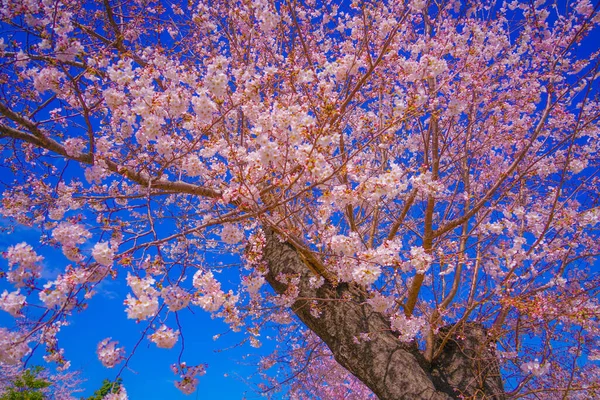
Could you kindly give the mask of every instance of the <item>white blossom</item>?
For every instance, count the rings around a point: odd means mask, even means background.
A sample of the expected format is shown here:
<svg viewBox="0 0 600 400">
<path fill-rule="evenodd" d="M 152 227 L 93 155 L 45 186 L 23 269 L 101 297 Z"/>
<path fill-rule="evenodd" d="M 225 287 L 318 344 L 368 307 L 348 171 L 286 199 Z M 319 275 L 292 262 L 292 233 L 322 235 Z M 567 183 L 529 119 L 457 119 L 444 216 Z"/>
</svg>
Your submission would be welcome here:
<svg viewBox="0 0 600 400">
<path fill-rule="evenodd" d="M 5 290 L 0 297 L 0 308 L 5 311 L 9 313 L 14 317 L 20 316 L 20 311 L 24 305 L 26 300 L 26 296 L 22 295 L 17 291 L 9 293 Z"/>
</svg>

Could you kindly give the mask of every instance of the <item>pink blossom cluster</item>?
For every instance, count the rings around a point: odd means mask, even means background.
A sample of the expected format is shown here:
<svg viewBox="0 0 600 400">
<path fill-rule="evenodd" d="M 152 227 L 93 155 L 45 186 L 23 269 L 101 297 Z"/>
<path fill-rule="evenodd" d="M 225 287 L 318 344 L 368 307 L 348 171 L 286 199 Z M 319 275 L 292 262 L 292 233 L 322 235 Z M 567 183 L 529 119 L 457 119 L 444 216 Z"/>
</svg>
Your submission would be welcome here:
<svg viewBox="0 0 600 400">
<path fill-rule="evenodd" d="M 397 164 L 393 163 L 387 171 L 373 177 L 369 176 L 368 179 L 364 180 L 356 190 L 368 201 L 376 202 L 381 200 L 383 198 L 395 198 L 404 193 L 408 187 L 408 183 L 406 180 L 406 172 Z"/>
<path fill-rule="evenodd" d="M 404 342 L 409 342 L 415 339 L 423 330 L 428 324 L 426 318 L 414 316 L 410 317 L 406 317 L 404 313 L 400 312 L 395 314 L 391 316 L 391 328 L 399 334 L 399 339 Z"/>
<path fill-rule="evenodd" d="M 345 256 L 350 256 L 355 254 L 359 250 L 363 247 L 359 235 L 355 232 L 351 232 L 348 236 L 342 235 L 333 235 L 330 239 L 330 246 L 333 252 L 340 255 Z"/>
<path fill-rule="evenodd" d="M 0 328 L 0 363 L 11 364 L 17 364 L 30 350 L 26 340 L 28 340 L 23 337 L 17 332 L 10 331 L 5 328 Z"/>
<path fill-rule="evenodd" d="M 190 154 L 184 159 L 182 164 L 182 168 L 188 176 L 193 177 L 200 176 L 206 173 L 206 166 L 199 157 L 195 154 Z"/>
<path fill-rule="evenodd" d="M 419 273 L 425 273 L 430 267 L 433 260 L 432 256 L 426 252 L 424 248 L 420 246 L 413 246 L 410 251 L 410 259 L 409 264 Z"/>
<path fill-rule="evenodd" d="M 26 297 L 23 295 L 21 295 L 19 290 L 9 293 L 6 289 L 0 296 L 0 309 L 4 310 L 10 314 L 14 317 L 20 316 L 20 312 L 23 307 L 26 303 Z"/>
<path fill-rule="evenodd" d="M 444 193 L 445 189 L 441 180 L 433 180 L 430 172 L 426 172 L 413 176 L 410 180 L 411 184 L 422 194 L 436 196 L 440 196 Z"/>
<path fill-rule="evenodd" d="M 53 238 L 62 245 L 63 252 L 71 261 L 78 261 L 82 258 L 78 246 L 83 244 L 91 237 L 91 233 L 81 224 L 75 224 L 68 222 L 60 222 L 51 234 Z"/>
<path fill-rule="evenodd" d="M 237 224 L 230 224 L 228 223 L 223 225 L 221 232 L 221 239 L 224 243 L 231 244 L 236 244 L 240 242 L 244 239 L 244 233 Z"/>
<path fill-rule="evenodd" d="M 67 326 L 69 322 L 61 321 L 58 321 L 44 326 L 41 333 L 39 341 L 41 343 L 45 346 L 46 355 L 43 357 L 46 362 L 56 362 L 59 366 L 56 370 L 62 371 L 67 370 L 72 363 L 66 359 L 64 355 L 64 349 L 59 347 L 58 334 L 63 326 Z"/>
<path fill-rule="evenodd" d="M 71 292 L 74 287 L 66 281 L 63 276 L 59 276 L 55 281 L 51 281 L 44 284 L 43 289 L 39 293 L 39 298 L 44 304 L 47 308 L 62 307 L 68 299 Z"/>
<path fill-rule="evenodd" d="M 192 106 L 194 111 L 198 117 L 201 124 L 204 125 L 208 124 L 212 119 L 217 110 L 217 106 L 216 105 L 207 94 L 205 91 L 199 91 L 197 96 L 193 96 L 191 100 Z"/>
<path fill-rule="evenodd" d="M 268 2 L 261 0 L 255 3 L 257 11 L 257 17 L 259 21 L 259 25 L 261 30 L 264 34 L 269 34 L 277 26 L 280 17 L 272 11 Z"/>
<path fill-rule="evenodd" d="M 227 60 L 224 56 L 217 56 L 214 61 L 207 66 L 207 71 L 205 79 L 205 85 L 216 99 L 224 99 L 227 91 L 229 79 L 226 74 Z"/>
<path fill-rule="evenodd" d="M 169 286 L 165 286 L 161 292 L 161 296 L 168 307 L 170 311 L 178 311 L 187 307 L 191 299 L 191 295 L 184 289 L 179 286 L 173 285 Z"/>
<path fill-rule="evenodd" d="M 8 248 L 4 255 L 8 262 L 9 268 L 7 275 L 7 280 L 17 287 L 25 287 L 26 281 L 40 277 L 41 269 L 38 263 L 43 260 L 43 257 L 36 254 L 32 247 L 23 242 Z"/>
<path fill-rule="evenodd" d="M 113 265 L 113 261 L 115 252 L 115 249 L 110 246 L 106 241 L 101 243 L 96 243 L 92 250 L 92 255 L 97 262 L 102 265 L 107 267 L 111 267 Z"/>
<path fill-rule="evenodd" d="M 152 334 L 147 337 L 160 348 L 169 349 L 173 347 L 176 343 L 178 339 L 179 335 L 179 331 L 175 331 L 164 324 Z"/>
<path fill-rule="evenodd" d="M 535 360 L 524 363 L 521 366 L 521 370 L 525 373 L 529 373 L 536 377 L 542 376 L 547 373 L 550 369 L 550 364 L 546 363 L 540 364 L 539 360 L 535 358 Z"/>
<path fill-rule="evenodd" d="M 206 369 L 205 365 L 189 366 L 184 362 L 178 364 L 174 364 L 170 367 L 175 374 L 178 374 L 181 379 L 180 381 L 175 382 L 175 386 L 181 391 L 185 394 L 192 394 L 196 389 L 198 384 L 198 380 L 197 376 L 201 376 L 206 373 Z"/>
<path fill-rule="evenodd" d="M 132 275 L 128 273 L 127 278 L 127 282 L 135 295 L 128 294 L 124 302 L 127 307 L 125 310 L 129 319 L 143 320 L 152 317 L 158 312 L 159 302 L 159 292 L 152 286 L 155 281 L 152 277 L 140 278 Z"/>
<path fill-rule="evenodd" d="M 65 74 L 53 67 L 48 67 L 37 71 L 32 70 L 33 74 L 34 86 L 37 91 L 41 93 L 48 91 L 56 92 L 60 92 L 62 84 L 65 78 Z"/>
<path fill-rule="evenodd" d="M 394 305 L 393 299 L 378 292 L 374 292 L 371 297 L 366 302 L 373 308 L 375 312 L 387 314 L 388 310 Z"/>
<path fill-rule="evenodd" d="M 79 138 L 70 138 L 65 140 L 64 144 L 65 150 L 69 156 L 74 157 L 78 157 L 83 154 L 83 150 L 85 149 L 86 143 L 83 139 Z M 55 219 L 61 219 L 59 218 L 52 218 Z"/>
<path fill-rule="evenodd" d="M 256 273 L 251 275 L 245 276 L 242 281 L 242 283 L 246 290 L 249 294 L 254 295 L 258 293 L 260 289 L 265 283 L 265 279 L 261 274 Z"/>
<path fill-rule="evenodd" d="M 356 257 L 383 266 L 396 266 L 400 264 L 400 255 L 403 249 L 403 245 L 400 239 L 395 239 L 393 240 L 386 240 L 377 247 L 364 250 L 358 253 Z"/>
<path fill-rule="evenodd" d="M 85 169 L 84 174 L 86 179 L 88 183 L 93 184 L 100 184 L 109 174 L 106 165 L 104 161 L 100 159 L 92 166 Z"/>
<path fill-rule="evenodd" d="M 336 234 L 332 235 L 329 242 L 331 249 L 336 255 L 334 268 L 342 281 L 353 281 L 364 286 L 370 286 L 378 279 L 382 272 L 382 267 L 398 266 L 403 265 L 400 256 L 403 246 L 401 240 L 396 239 L 385 241 L 375 248 L 364 248 L 364 246 L 355 232 L 351 232 L 348 236 Z"/>
<path fill-rule="evenodd" d="M 97 349 L 97 354 L 98 358 L 103 365 L 108 368 L 112 368 L 124 359 L 124 355 L 125 349 L 117 347 L 118 343 L 117 341 L 111 341 L 111 338 L 107 338 L 98 343 Z"/>
<path fill-rule="evenodd" d="M 193 303 L 201 307 L 205 310 L 210 312 L 214 312 L 220 309 L 225 302 L 226 297 L 225 293 L 221 290 L 221 285 L 214 277 L 213 273 L 210 271 L 205 271 L 199 270 L 194 274 L 193 281 L 193 286 L 198 290 L 194 296 Z"/>
<path fill-rule="evenodd" d="M 47 282 L 39 293 L 39 298 L 48 308 L 57 307 L 65 307 L 65 311 L 70 311 L 76 302 L 76 295 L 78 287 L 89 282 L 98 282 L 106 276 L 106 270 L 102 267 L 96 267 L 88 269 L 84 268 L 76 268 L 69 266 L 64 273 L 59 275 L 55 280 Z M 88 298 L 92 296 L 94 292 L 89 292 L 86 294 Z M 69 304 L 65 304 L 68 300 Z"/>
<path fill-rule="evenodd" d="M 193 285 L 197 290 L 192 300 L 193 304 L 198 305 L 206 311 L 213 313 L 217 316 L 221 317 L 225 322 L 229 324 L 234 331 L 238 331 L 243 322 L 240 312 L 237 306 L 239 299 L 239 295 L 237 295 L 231 290 L 226 293 L 222 290 L 220 282 L 216 279 L 211 271 L 198 270 L 194 275 L 193 280 Z"/>
<path fill-rule="evenodd" d="M 352 275 L 354 282 L 355 282 L 363 286 L 369 286 L 373 284 L 377 280 L 381 274 L 381 269 L 378 265 L 366 262 L 362 262 L 353 270 Z"/>
</svg>

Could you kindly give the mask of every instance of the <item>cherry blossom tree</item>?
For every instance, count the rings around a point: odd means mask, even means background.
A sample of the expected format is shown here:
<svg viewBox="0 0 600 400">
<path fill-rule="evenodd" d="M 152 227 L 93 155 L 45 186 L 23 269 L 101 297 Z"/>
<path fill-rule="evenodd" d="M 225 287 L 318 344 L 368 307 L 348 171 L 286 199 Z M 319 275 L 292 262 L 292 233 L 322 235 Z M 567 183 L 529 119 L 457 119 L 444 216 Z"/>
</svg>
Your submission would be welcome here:
<svg viewBox="0 0 600 400">
<path fill-rule="evenodd" d="M 0 362 L 17 364 L 35 344 L 46 350 L 46 361 L 69 365 L 56 335 L 73 314 L 82 311 L 103 280 L 122 279 L 130 288 L 123 300 L 127 317 L 145 324 L 146 338 L 161 348 L 178 348 L 177 385 L 185 394 L 194 392 L 205 365 L 187 365 L 178 315 L 200 309 L 221 319 L 256 347 L 264 329 L 278 329 L 283 338 L 275 352 L 259 363 L 265 394 L 287 385 L 291 397 L 413 399 L 541 397 L 590 398 L 597 395 L 600 353 L 599 296 L 599 94 L 598 7 L 587 0 L 568 2 L 356 1 L 352 2 L 196 0 L 185 2 L 148 1 L 4 0 L 2 6 L 0 129 L 3 222 L 39 228 L 40 243 L 13 243 L 4 254 L 9 267 L 2 275 L 11 288 L 1 295 L 0 307 L 18 319 L 25 315 L 33 321 L 26 333 L 1 328 Z M 125 366 L 135 350 L 120 347 L 116 335 L 98 344 L 98 357 L 106 367 Z M 57 279 L 42 278 L 42 246 L 61 248 L 66 261 Z M 236 284 L 220 278 L 224 253 L 238 258 Z M 276 380 L 270 368 L 282 368 L 288 378 Z"/>
</svg>

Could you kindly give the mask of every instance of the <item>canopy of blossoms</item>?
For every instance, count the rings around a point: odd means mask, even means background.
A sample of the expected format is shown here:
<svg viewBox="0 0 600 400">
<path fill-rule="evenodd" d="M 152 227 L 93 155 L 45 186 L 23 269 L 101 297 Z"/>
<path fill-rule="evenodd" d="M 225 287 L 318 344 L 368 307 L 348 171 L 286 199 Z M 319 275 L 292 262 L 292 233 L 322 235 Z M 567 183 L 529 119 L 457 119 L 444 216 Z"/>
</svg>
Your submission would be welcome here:
<svg viewBox="0 0 600 400">
<path fill-rule="evenodd" d="M 2 223 L 39 228 L 40 242 L 15 242 L 6 249 L 0 308 L 22 322 L 19 329 L 0 328 L 0 363 L 18 364 L 37 344 L 47 360 L 65 369 L 70 365 L 57 335 L 73 314 L 82 312 L 103 281 L 121 279 L 129 286 L 122 305 L 128 318 L 147 325 L 146 338 L 158 347 L 180 351 L 173 368 L 180 391 L 193 394 L 206 366 L 186 364 L 178 313 L 203 311 L 221 319 L 257 347 L 263 327 L 275 327 L 286 340 L 260 363 L 266 394 L 283 383 L 268 372 L 277 367 L 294 382 L 289 393 L 300 398 L 366 398 L 371 392 L 332 359 L 338 355 L 294 317 L 300 300 L 317 321 L 324 302 L 304 295 L 321 287 L 356 288 L 358 295 L 339 299 L 364 304 L 388 322 L 388 329 L 402 343 L 414 343 L 429 362 L 439 357 L 443 349 L 435 339 L 444 327 L 478 322 L 492 334 L 507 392 L 520 396 L 558 391 L 571 399 L 598 389 L 599 332 L 599 223 L 600 63 L 598 43 L 599 6 L 587 0 L 568 2 L 357 1 L 353 2 L 289 1 L 145 1 L 7 0 L 0 6 L 0 128 Z M 269 260 L 263 251 L 270 241 L 291 246 L 306 266 L 307 274 L 280 273 L 272 277 L 277 260 Z M 121 347 L 117 333 L 98 342 L 97 357 L 104 366 L 123 368 L 135 350 Z M 42 278 L 44 246 L 62 250 L 65 262 L 55 280 Z M 234 254 L 237 282 L 220 280 L 222 255 Z M 353 338 L 357 344 L 373 340 L 376 333 L 365 331 Z"/>
</svg>

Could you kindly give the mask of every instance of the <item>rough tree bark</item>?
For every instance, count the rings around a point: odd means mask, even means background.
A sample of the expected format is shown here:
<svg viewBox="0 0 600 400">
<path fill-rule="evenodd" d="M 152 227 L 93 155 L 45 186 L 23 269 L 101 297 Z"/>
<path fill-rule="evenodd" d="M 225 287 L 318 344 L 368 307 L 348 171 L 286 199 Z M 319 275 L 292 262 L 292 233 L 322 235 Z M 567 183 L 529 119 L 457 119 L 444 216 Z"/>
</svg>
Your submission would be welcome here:
<svg viewBox="0 0 600 400">
<path fill-rule="evenodd" d="M 472 324 L 456 330 L 451 340 L 447 340 L 442 355 L 432 363 L 427 362 L 415 344 L 404 343 L 391 331 L 389 320 L 366 303 L 362 290 L 356 286 L 340 284 L 335 287 L 328 283 L 315 290 L 309 286 L 310 270 L 293 246 L 283 241 L 270 229 L 265 229 L 266 243 L 263 255 L 269 267 L 267 280 L 277 293 L 284 294 L 288 288 L 285 276 L 300 277 L 298 298 L 292 307 L 296 315 L 327 344 L 337 361 L 363 382 L 382 400 L 411 399 L 440 399 L 468 398 L 505 399 L 504 391 L 495 352 L 488 339 L 485 329 L 479 325 Z M 370 341 L 356 341 L 361 333 L 369 333 Z M 317 318 L 310 310 L 316 306 L 320 314 Z M 451 328 L 447 327 L 440 331 L 440 337 Z M 302 299 L 320 299 L 316 303 Z"/>
</svg>

